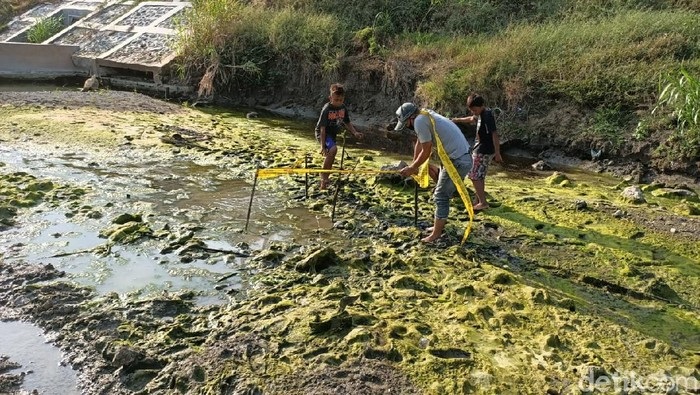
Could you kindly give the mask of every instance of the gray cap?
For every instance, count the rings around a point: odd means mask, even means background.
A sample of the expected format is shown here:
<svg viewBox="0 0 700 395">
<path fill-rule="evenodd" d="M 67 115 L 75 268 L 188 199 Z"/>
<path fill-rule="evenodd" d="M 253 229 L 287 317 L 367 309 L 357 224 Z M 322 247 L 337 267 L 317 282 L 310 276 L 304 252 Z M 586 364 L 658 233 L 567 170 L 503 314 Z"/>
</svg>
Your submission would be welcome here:
<svg viewBox="0 0 700 395">
<path fill-rule="evenodd" d="M 405 127 L 405 123 L 409 118 L 412 115 L 418 110 L 418 106 L 415 104 L 410 102 L 406 102 L 401 105 L 396 111 L 396 115 L 398 119 L 398 122 L 394 130 L 396 131 L 401 130 Z"/>
</svg>

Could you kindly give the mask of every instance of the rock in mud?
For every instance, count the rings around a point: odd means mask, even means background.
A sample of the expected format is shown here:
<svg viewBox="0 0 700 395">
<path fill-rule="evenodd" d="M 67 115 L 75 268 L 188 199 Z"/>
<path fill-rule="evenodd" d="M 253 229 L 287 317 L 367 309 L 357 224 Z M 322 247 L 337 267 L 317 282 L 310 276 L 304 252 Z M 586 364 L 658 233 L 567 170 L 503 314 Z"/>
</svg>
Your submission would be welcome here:
<svg viewBox="0 0 700 395">
<path fill-rule="evenodd" d="M 552 175 L 547 178 L 546 179 L 546 183 L 549 185 L 555 185 L 564 186 L 569 184 L 570 182 L 569 178 L 564 174 L 559 172 L 554 172 Z"/>
<path fill-rule="evenodd" d="M 552 166 L 547 162 L 543 160 L 541 160 L 531 165 L 531 167 L 535 170 L 540 171 L 551 170 Z"/>
<path fill-rule="evenodd" d="M 644 197 L 642 190 L 637 186 L 629 186 L 624 189 L 620 195 L 621 199 L 630 203 L 639 204 L 646 203 L 646 199 Z"/>
<path fill-rule="evenodd" d="M 295 269 L 300 272 L 310 272 L 314 273 L 325 269 L 338 263 L 339 258 L 333 249 L 329 247 L 325 247 L 312 253 L 307 257 L 296 264 Z"/>
</svg>

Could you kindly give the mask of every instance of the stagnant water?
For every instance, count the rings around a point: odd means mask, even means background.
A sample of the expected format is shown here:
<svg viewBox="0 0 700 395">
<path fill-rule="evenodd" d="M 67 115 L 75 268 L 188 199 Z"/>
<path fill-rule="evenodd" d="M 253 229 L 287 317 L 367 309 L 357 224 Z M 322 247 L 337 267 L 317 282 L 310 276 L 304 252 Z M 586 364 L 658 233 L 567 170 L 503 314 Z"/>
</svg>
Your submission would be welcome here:
<svg viewBox="0 0 700 395">
<path fill-rule="evenodd" d="M 169 161 L 155 160 L 147 163 L 121 158 L 96 160 L 89 152 L 73 152 L 55 156 L 50 147 L 22 145 L 10 147 L 0 145 L 0 162 L 5 164 L 4 172 L 23 171 L 42 179 L 56 180 L 60 183 L 87 187 L 88 193 L 84 200 L 103 215 L 99 219 L 68 215 L 66 209 L 27 210 L 17 218 L 18 226 L 0 233 L 0 246 L 5 262 L 21 261 L 49 263 L 68 274 L 68 279 L 93 288 L 100 294 L 110 293 L 147 295 L 164 291 L 193 290 L 200 292 L 199 304 L 224 303 L 229 299 L 224 291 L 217 289 L 217 280 L 226 276 L 231 284 L 227 290 L 245 288 L 248 272 L 244 258 L 214 258 L 183 263 L 175 253 L 161 255 L 162 242 L 148 241 L 126 247 L 114 246 L 109 256 L 99 257 L 91 253 L 79 253 L 105 244 L 106 240 L 97 236 L 100 230 L 109 226 L 112 218 L 124 213 L 153 212 L 157 222 L 153 227 L 186 223 L 207 225 L 196 234 L 211 248 L 232 249 L 236 243 L 245 242 L 254 250 L 264 249 L 272 241 L 293 239 L 302 241 L 317 232 L 324 232 L 322 238 L 333 238 L 331 221 L 326 215 L 310 212 L 306 208 L 287 205 L 286 198 L 262 188 L 258 190 L 252 206 L 253 218 L 246 234 L 239 231 L 244 227 L 251 189 L 250 182 L 231 176 L 226 167 L 198 165 L 187 159 L 177 158 Z M 29 324 L 16 322 L 0 322 L 0 353 L 23 365 L 20 371 L 31 372 L 26 376 L 23 388 L 28 391 L 36 389 L 43 394 L 77 394 L 75 373 L 68 367 L 60 366 L 60 351 L 45 342 L 40 329 Z M 271 120 L 271 126 L 310 137 L 311 125 L 294 124 L 285 118 Z M 67 256 L 54 257 L 66 253 L 74 253 Z M 407 158 L 393 157 L 389 161 Z"/>
<path fill-rule="evenodd" d="M 50 148 L 25 145 L 12 146 L 2 145 L 0 149 L 0 162 L 5 164 L 3 172 L 23 171 L 40 178 L 85 188 L 89 193 L 81 200 L 101 213 L 102 218 L 89 218 L 84 215 L 72 215 L 66 207 L 53 209 L 42 206 L 40 210 L 22 210 L 16 221 L 19 225 L 0 233 L 0 250 L 6 263 L 21 261 L 50 264 L 67 273 L 68 280 L 93 288 L 100 294 L 110 293 L 147 295 L 164 291 L 195 290 L 201 294 L 199 304 L 224 303 L 228 300 L 227 291 L 245 288 L 248 272 L 244 258 L 213 258 L 183 263 L 175 253 L 161 254 L 162 241 L 148 240 L 124 247 L 115 245 L 108 256 L 99 257 L 92 253 L 79 253 L 106 244 L 106 239 L 98 237 L 100 230 L 108 227 L 112 219 L 123 213 L 154 213 L 154 231 L 167 224 L 173 229 L 182 224 L 206 224 L 206 228 L 197 232 L 209 248 L 233 249 L 236 243 L 246 242 L 253 251 L 263 249 L 275 240 L 303 240 L 318 231 L 329 232 L 333 225 L 327 216 L 286 204 L 286 198 L 261 186 L 256 192 L 248 232 L 243 233 L 251 189 L 251 183 L 235 177 L 224 167 L 199 165 L 183 158 L 164 161 L 138 162 L 123 158 L 99 162 L 87 152 L 74 152 L 56 156 Z M 22 389 L 29 391 L 36 389 L 42 394 L 77 394 L 75 373 L 69 368 L 59 366 L 60 351 L 43 340 L 40 329 L 29 324 L 16 322 L 0 322 L 0 355 L 8 355 L 12 361 L 20 363 L 23 367 L 12 373 L 27 372 Z M 217 280 L 227 276 L 228 289 L 217 291 Z"/>
<path fill-rule="evenodd" d="M 67 365 L 62 363 L 62 354 L 57 348 L 46 342 L 41 329 L 25 322 L 0 322 L 0 355 L 6 355 L 14 362 L 23 366 L 17 371 L 26 373 L 24 380 L 24 387 L 28 390 L 37 390 L 40 394 L 73 395 L 81 394 L 76 385 L 77 381 L 76 373 Z"/>
</svg>

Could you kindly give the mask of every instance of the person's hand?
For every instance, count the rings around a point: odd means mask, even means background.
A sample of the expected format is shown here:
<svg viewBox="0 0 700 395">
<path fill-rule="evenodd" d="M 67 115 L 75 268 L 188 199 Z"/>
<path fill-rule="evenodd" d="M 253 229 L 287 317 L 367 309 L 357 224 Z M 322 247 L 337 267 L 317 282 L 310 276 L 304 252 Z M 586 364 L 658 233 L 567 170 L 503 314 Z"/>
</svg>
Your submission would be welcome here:
<svg viewBox="0 0 700 395">
<path fill-rule="evenodd" d="M 416 168 L 412 166 L 409 166 L 405 167 L 400 170 L 400 174 L 405 177 L 407 177 L 417 173 L 417 168 Z"/>
<path fill-rule="evenodd" d="M 322 147 L 320 153 L 321 155 L 325 156 L 327 152 L 327 149 L 324 147 Z"/>
<path fill-rule="evenodd" d="M 363 138 L 363 134 L 359 132 L 355 132 L 354 134 L 353 132 L 354 137 L 359 140 Z"/>
<path fill-rule="evenodd" d="M 501 162 L 503 161 L 502 157 L 500 153 L 496 153 L 498 154 L 495 154 L 494 159 L 495 161 L 500 163 Z"/>
</svg>

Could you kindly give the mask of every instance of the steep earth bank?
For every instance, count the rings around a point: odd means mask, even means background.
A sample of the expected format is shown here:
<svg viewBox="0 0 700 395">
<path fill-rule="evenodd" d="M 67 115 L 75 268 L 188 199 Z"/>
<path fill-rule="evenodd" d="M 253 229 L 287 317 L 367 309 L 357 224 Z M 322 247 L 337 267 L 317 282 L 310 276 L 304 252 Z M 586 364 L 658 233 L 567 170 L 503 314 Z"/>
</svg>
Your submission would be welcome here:
<svg viewBox="0 0 700 395">
<path fill-rule="evenodd" d="M 618 175 L 630 175 L 646 182 L 669 176 L 681 176 L 694 183 L 700 182 L 700 161 L 691 160 L 686 162 L 671 161 L 655 156 L 654 151 L 668 138 L 667 133 L 653 134 L 640 141 L 631 140 L 613 144 L 610 137 L 595 136 L 590 131 L 593 127 L 594 109 L 586 109 L 559 99 L 526 95 L 519 103 L 488 103 L 503 109 L 499 121 L 503 141 L 512 146 L 516 146 L 544 159 L 550 157 L 563 158 L 567 157 L 592 161 L 591 149 L 601 152 L 594 167 L 601 171 L 610 171 Z M 411 153 L 410 143 L 392 141 L 386 138 L 386 129 L 400 103 L 411 101 L 423 104 L 415 92 L 419 82 L 427 76 L 412 59 L 395 58 L 387 62 L 374 57 L 362 55 L 346 58 L 334 76 L 324 79 L 308 79 L 300 72 L 290 72 L 284 86 L 232 92 L 221 86 L 214 100 L 220 104 L 266 109 L 282 115 L 315 119 L 327 98 L 328 85 L 333 82 L 345 83 L 348 90 L 347 103 L 355 122 L 367 131 L 376 146 Z M 438 110 L 446 114 L 465 114 L 466 110 L 464 102 L 446 104 Z M 643 106 L 632 114 L 626 128 L 633 129 L 643 114 L 651 110 Z M 466 135 L 474 136 L 474 128 L 463 128 Z M 479 92 L 487 96 L 494 96 L 495 92 Z"/>
</svg>

